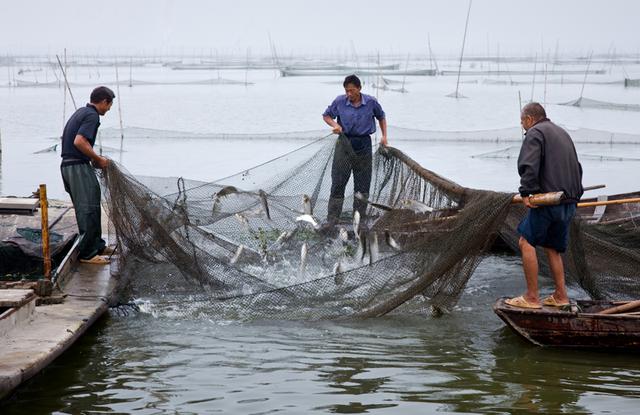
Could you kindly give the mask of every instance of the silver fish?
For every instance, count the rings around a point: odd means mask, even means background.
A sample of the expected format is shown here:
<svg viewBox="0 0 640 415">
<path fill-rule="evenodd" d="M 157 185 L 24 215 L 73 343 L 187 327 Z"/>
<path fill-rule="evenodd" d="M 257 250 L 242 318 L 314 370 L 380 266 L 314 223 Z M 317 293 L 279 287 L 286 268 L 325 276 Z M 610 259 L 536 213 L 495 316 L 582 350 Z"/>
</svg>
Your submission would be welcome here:
<svg viewBox="0 0 640 415">
<path fill-rule="evenodd" d="M 313 211 L 311 203 L 311 198 L 307 195 L 305 194 L 304 193 L 302 197 L 303 201 L 303 210 L 304 214 L 311 215 L 313 214 Z"/>
<path fill-rule="evenodd" d="M 378 261 L 379 257 L 379 253 L 378 238 L 377 233 L 374 232 L 372 237 L 370 238 L 369 239 L 369 253 L 370 265 Z"/>
<path fill-rule="evenodd" d="M 243 215 L 239 213 L 236 213 L 234 216 L 238 222 L 242 225 L 247 229 L 249 229 L 249 223 L 246 217 Z"/>
<path fill-rule="evenodd" d="M 214 195 L 218 198 L 221 198 L 231 194 L 239 192 L 237 188 L 233 186 L 225 186 L 219 191 Z"/>
<path fill-rule="evenodd" d="M 367 252 L 367 237 L 365 233 L 361 231 L 361 234 L 357 236 L 358 245 L 355 256 L 358 262 L 362 262 Z"/>
<path fill-rule="evenodd" d="M 313 228 L 317 230 L 318 228 L 319 230 L 320 226 L 317 221 L 314 217 L 308 214 L 304 214 L 304 215 L 299 216 L 295 219 L 297 223 L 298 222 L 305 222 L 311 224 Z"/>
<path fill-rule="evenodd" d="M 291 232 L 287 231 L 283 231 L 279 236 L 274 243 L 276 244 L 280 244 L 284 241 L 290 236 Z"/>
<path fill-rule="evenodd" d="M 301 273 L 305 271 L 306 266 L 307 262 L 308 248 L 308 243 L 304 242 L 301 248 L 300 266 L 299 270 Z"/>
<path fill-rule="evenodd" d="M 338 235 L 339 235 L 339 239 L 344 243 L 346 243 L 347 242 L 349 238 L 348 233 L 345 228 L 341 227 L 340 227 Z"/>
<path fill-rule="evenodd" d="M 230 259 L 229 263 L 233 265 L 234 264 L 237 262 L 241 255 L 244 249 L 244 245 L 239 245 L 235 253 L 231 259 Z"/>
<path fill-rule="evenodd" d="M 218 192 L 213 194 L 213 200 L 214 198 L 212 209 L 212 215 L 214 215 L 219 211 L 221 199 L 222 198 L 231 194 L 238 193 L 238 189 L 233 186 L 225 186 Z"/>
<path fill-rule="evenodd" d="M 356 236 L 356 239 L 360 240 L 359 229 L 360 231 L 360 215 L 359 211 L 355 210 L 353 217 L 353 230 Z"/>
<path fill-rule="evenodd" d="M 415 200 L 409 199 L 405 199 L 400 202 L 401 209 L 408 209 L 413 211 L 416 213 L 428 213 L 434 211 L 433 207 L 430 206 L 422 202 Z"/>
<path fill-rule="evenodd" d="M 397 242 L 391 235 L 389 231 L 385 231 L 385 241 L 387 244 L 389 246 L 395 250 L 401 250 L 401 248 L 399 244 Z"/>
<path fill-rule="evenodd" d="M 341 261 L 340 260 L 333 266 L 334 281 L 336 285 L 341 285 L 344 281 L 345 276 L 344 275 L 345 270 L 343 266 Z"/>
<path fill-rule="evenodd" d="M 259 193 L 260 198 L 262 206 L 262 208 L 264 212 L 267 217 L 267 219 L 271 220 L 270 212 L 269 210 L 267 198 L 267 194 L 261 188 L 258 193 Z"/>
</svg>

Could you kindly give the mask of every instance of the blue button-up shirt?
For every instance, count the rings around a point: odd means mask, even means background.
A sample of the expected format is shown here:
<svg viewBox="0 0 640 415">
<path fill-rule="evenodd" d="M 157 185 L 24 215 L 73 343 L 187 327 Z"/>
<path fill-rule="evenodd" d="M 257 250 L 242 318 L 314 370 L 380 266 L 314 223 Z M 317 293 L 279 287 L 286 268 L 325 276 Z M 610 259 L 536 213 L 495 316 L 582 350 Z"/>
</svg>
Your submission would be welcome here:
<svg viewBox="0 0 640 415">
<path fill-rule="evenodd" d="M 361 105 L 357 107 L 353 106 L 345 94 L 337 97 L 327 108 L 322 116 L 329 116 L 337 120 L 338 124 L 342 127 L 344 133 L 348 136 L 363 136 L 375 133 L 376 129 L 374 118 L 380 120 L 385 119 L 385 113 L 381 106 L 375 98 L 369 95 L 361 94 Z"/>
</svg>

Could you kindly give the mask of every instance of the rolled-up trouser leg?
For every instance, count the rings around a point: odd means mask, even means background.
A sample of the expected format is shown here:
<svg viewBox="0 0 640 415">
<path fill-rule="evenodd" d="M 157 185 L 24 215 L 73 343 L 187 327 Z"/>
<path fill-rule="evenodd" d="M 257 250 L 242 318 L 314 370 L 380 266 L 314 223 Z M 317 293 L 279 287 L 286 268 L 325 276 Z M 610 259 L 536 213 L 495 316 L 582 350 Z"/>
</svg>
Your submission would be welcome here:
<svg viewBox="0 0 640 415">
<path fill-rule="evenodd" d="M 359 192 L 362 196 L 364 201 L 354 197 L 353 207 L 354 211 L 358 211 L 363 219 L 366 213 L 367 205 L 366 200 L 368 199 L 369 195 L 372 171 L 372 154 L 370 150 L 357 154 L 353 163 L 354 185 L 354 194 Z"/>
<path fill-rule="evenodd" d="M 70 195 L 74 206 L 77 223 L 80 235 L 82 239 L 79 246 L 79 258 L 84 259 L 89 259 L 103 251 L 105 247 L 105 241 L 101 238 L 102 234 L 101 227 L 101 207 L 100 203 L 101 197 L 100 187 L 93 167 L 87 164 L 79 164 L 61 167 L 61 170 L 65 189 Z"/>
<path fill-rule="evenodd" d="M 344 198 L 345 189 L 351 174 L 351 155 L 353 152 L 350 144 L 346 137 L 340 137 L 337 142 L 334 151 L 331 174 L 332 181 L 331 186 L 330 200 L 329 200 L 327 220 L 332 223 L 336 223 L 341 215 Z"/>
</svg>

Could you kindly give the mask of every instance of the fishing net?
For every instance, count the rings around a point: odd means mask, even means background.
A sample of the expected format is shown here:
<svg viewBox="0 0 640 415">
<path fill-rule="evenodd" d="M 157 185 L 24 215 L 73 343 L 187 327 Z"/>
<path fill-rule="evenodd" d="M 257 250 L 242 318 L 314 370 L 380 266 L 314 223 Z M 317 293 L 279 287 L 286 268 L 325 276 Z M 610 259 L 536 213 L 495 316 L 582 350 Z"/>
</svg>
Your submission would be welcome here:
<svg viewBox="0 0 640 415">
<path fill-rule="evenodd" d="M 113 162 L 103 175 L 110 218 L 123 253 L 119 264 L 122 295 L 139 298 L 153 297 L 155 310 L 232 319 L 260 318 L 311 319 L 381 316 L 407 303 L 417 302 L 439 310 L 455 304 L 467 281 L 496 236 L 509 208 L 511 195 L 464 188 L 421 167 L 396 148 L 381 148 L 372 156 L 371 194 L 352 194 L 352 177 L 347 185 L 343 211 L 333 226 L 321 226 L 328 214 L 333 169 L 345 169 L 359 158 L 344 141 L 324 137 L 271 161 L 218 181 L 207 183 L 176 178 L 135 177 Z M 351 210 L 352 199 L 355 207 L 364 205 L 363 216 Z"/>
<path fill-rule="evenodd" d="M 520 149 L 520 145 L 515 145 L 495 150 L 476 154 L 471 156 L 472 158 L 485 159 L 516 159 L 519 157 Z M 640 161 L 640 158 L 616 155 L 612 154 L 611 155 L 603 154 L 590 154 L 579 152 L 578 155 L 580 160 L 610 161 Z"/>
<path fill-rule="evenodd" d="M 640 286 L 638 282 L 638 269 L 640 269 L 640 203 L 630 203 L 618 205 L 578 208 L 576 216 L 571 225 L 568 249 L 564 256 L 564 264 L 567 283 L 576 285 L 582 288 L 594 299 L 637 299 L 640 295 Z M 522 205 L 513 205 L 500 232 L 501 239 L 517 252 L 519 235 L 516 227 L 527 212 Z M 550 275 L 550 271 L 543 248 L 536 248 L 542 274 Z M 623 196 L 637 196 L 631 194 Z"/>
<path fill-rule="evenodd" d="M 373 155 L 370 194 L 353 194 L 353 177 L 347 184 L 343 210 L 331 227 L 324 222 L 330 212 L 332 172 L 357 165 L 362 159 L 342 137 L 337 140 L 325 137 L 266 163 L 213 182 L 131 175 L 114 162 L 103 175 L 111 222 L 123 253 L 119 265 L 121 295 L 123 300 L 152 298 L 145 306 L 152 312 L 227 319 L 322 319 L 381 316 L 399 309 L 448 309 L 456 303 L 466 283 L 498 235 L 517 252 L 518 235 L 516 229 L 526 209 L 510 204 L 512 195 L 462 187 L 426 169 L 393 147 L 379 148 Z M 595 298 L 640 296 L 637 274 L 640 264 L 639 204 L 631 204 L 621 208 L 581 209 L 572 226 L 569 250 L 565 256 L 568 281 L 579 285 Z M 545 255 L 539 251 L 543 274 L 548 272 Z"/>
<path fill-rule="evenodd" d="M 100 137 L 105 140 L 120 140 L 122 134 L 126 140 L 153 140 L 158 139 L 171 140 L 175 139 L 244 140 L 298 140 L 307 142 L 323 135 L 325 130 L 314 130 L 291 132 L 261 133 L 197 133 L 136 127 L 127 127 L 122 130 L 115 128 L 105 128 L 100 130 Z M 395 126 L 389 126 L 389 135 L 394 141 L 451 142 L 490 142 L 521 143 L 523 139 L 523 132 L 520 126 L 482 130 L 456 131 L 414 129 Z M 585 128 L 566 128 L 575 143 L 604 144 L 640 144 L 640 134 L 623 133 Z"/>
<path fill-rule="evenodd" d="M 558 105 L 581 107 L 582 108 L 607 109 L 612 110 L 635 111 L 640 111 L 640 105 L 636 104 L 616 103 L 609 102 L 580 97 L 578 99 L 564 103 Z"/>
</svg>

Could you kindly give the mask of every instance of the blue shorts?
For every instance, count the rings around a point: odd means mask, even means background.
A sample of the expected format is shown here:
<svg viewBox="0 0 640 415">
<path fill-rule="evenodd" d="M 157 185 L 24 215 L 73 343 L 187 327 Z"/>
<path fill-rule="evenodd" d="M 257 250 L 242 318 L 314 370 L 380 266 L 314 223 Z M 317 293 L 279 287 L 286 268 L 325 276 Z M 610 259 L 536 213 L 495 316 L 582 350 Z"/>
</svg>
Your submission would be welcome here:
<svg viewBox="0 0 640 415">
<path fill-rule="evenodd" d="M 576 203 L 551 206 L 543 206 L 536 208 L 529 209 L 527 216 L 522 220 L 517 229 L 520 235 L 524 238 L 533 246 L 540 246 L 553 249 L 559 252 L 565 252 L 568 245 L 569 227 L 572 219 L 576 211 Z"/>
</svg>

